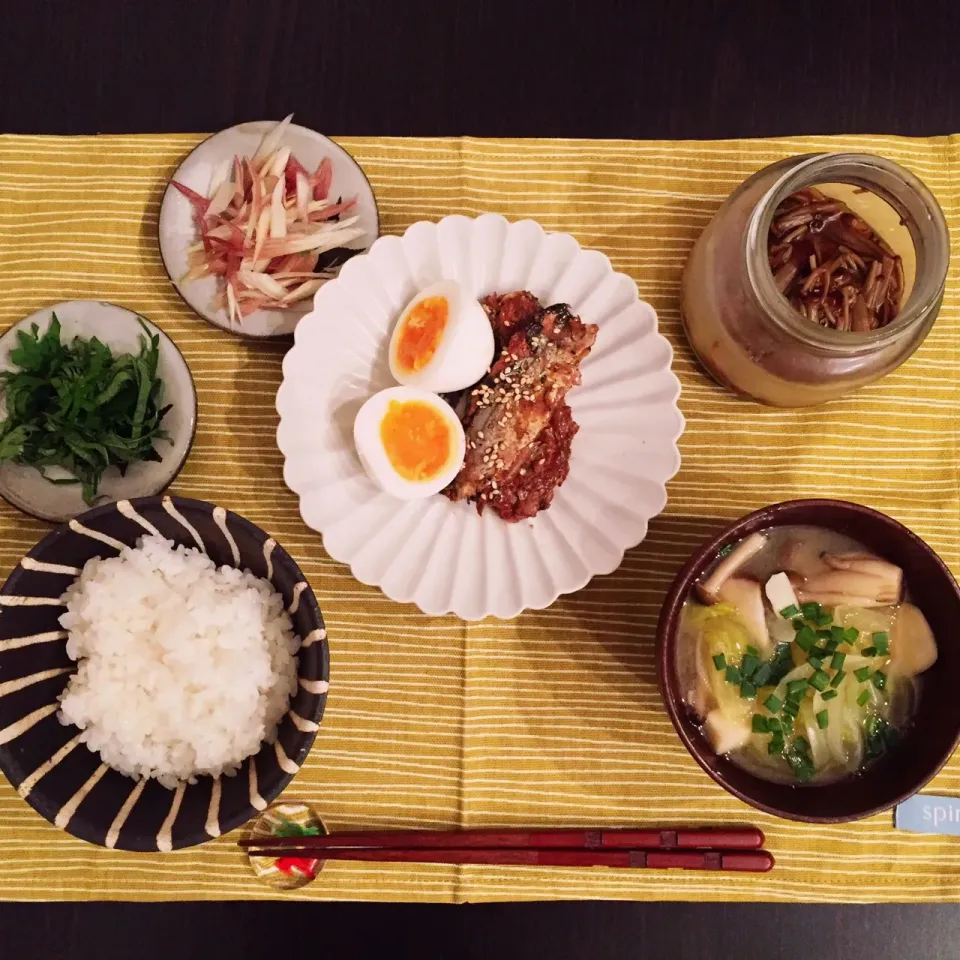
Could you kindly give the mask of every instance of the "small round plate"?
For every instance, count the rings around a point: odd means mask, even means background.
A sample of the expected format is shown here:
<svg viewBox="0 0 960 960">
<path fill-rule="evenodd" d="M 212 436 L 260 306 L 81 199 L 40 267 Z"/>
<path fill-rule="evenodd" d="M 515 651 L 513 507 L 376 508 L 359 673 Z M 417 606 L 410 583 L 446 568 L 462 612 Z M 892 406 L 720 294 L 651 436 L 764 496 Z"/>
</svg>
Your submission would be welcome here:
<svg viewBox="0 0 960 960">
<path fill-rule="evenodd" d="M 196 313 L 211 323 L 229 332 L 256 338 L 291 335 L 300 318 L 312 308 L 310 299 L 289 310 L 256 311 L 244 319 L 241 327 L 231 326 L 227 311 L 213 307 L 218 281 L 212 277 L 180 284 L 179 280 L 188 270 L 187 249 L 197 238 L 190 202 L 169 183 L 162 202 L 159 218 L 159 246 L 165 268 L 179 294 Z M 356 245 L 368 248 L 379 236 L 379 215 L 373 192 L 364 172 L 350 154 L 327 137 L 299 125 L 290 124 L 282 141 L 307 170 L 314 170 L 326 155 L 330 157 L 333 168 L 331 195 L 357 198 L 358 226 L 366 231 Z M 276 125 L 274 121 L 257 121 L 240 124 L 217 133 L 200 143 L 183 161 L 171 178 L 208 197 L 215 179 L 220 180 L 224 167 L 236 156 L 253 156 L 266 133 Z"/>
<path fill-rule="evenodd" d="M 191 447 L 196 428 L 197 399 L 191 374 L 183 357 L 173 342 L 164 332 L 144 318 L 144 322 L 152 332 L 159 335 L 160 355 L 158 373 L 164 384 L 164 404 L 173 404 L 162 423 L 174 443 L 159 442 L 156 447 L 163 459 L 159 462 L 140 462 L 130 467 L 123 477 L 114 466 L 106 471 L 101 482 L 97 504 L 158 494 L 168 487 L 180 471 Z M 0 338 L 0 370 L 14 369 L 9 355 L 18 345 L 17 330 L 28 330 L 35 323 L 41 333 L 47 329 L 55 312 L 61 325 L 61 340 L 66 342 L 80 336 L 88 339 L 95 336 L 115 352 L 138 353 L 143 332 L 138 314 L 113 304 L 90 300 L 76 300 L 46 307 L 14 324 Z M 51 483 L 34 468 L 6 461 L 0 464 L 0 496 L 24 512 L 44 520 L 63 522 L 91 508 L 83 501 L 79 484 L 64 485 Z M 59 468 L 49 468 L 50 476 L 68 477 L 69 473 Z M 0 416 L 5 416 L 5 409 L 0 399 Z"/>
</svg>

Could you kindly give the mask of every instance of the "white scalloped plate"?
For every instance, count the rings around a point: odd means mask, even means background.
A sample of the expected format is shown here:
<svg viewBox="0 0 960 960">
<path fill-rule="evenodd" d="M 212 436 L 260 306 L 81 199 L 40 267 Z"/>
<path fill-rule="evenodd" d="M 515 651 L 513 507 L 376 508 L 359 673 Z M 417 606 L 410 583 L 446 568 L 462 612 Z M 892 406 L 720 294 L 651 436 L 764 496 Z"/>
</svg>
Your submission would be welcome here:
<svg viewBox="0 0 960 960">
<path fill-rule="evenodd" d="M 559 595 L 580 590 L 593 576 L 612 572 L 621 564 L 624 552 L 644 540 L 648 522 L 666 506 L 665 484 L 680 468 L 677 442 L 685 425 L 677 405 L 681 385 L 671 370 L 672 347 L 657 331 L 657 314 L 639 296 L 634 280 L 614 270 L 604 254 L 582 249 L 572 235 L 547 233 L 534 221 L 509 222 L 495 214 L 472 219 L 456 216 L 412 225 L 402 237 L 380 237 L 367 254 L 355 257 L 315 297 L 313 310 L 301 320 L 283 366 L 284 378 L 277 396 L 278 444 L 285 458 L 284 481 L 299 497 L 303 521 L 321 534 L 329 556 L 349 565 L 358 581 L 380 587 L 393 601 L 414 603 L 430 616 L 451 612 L 466 620 L 514 617 L 527 608 L 547 608 Z M 566 301 L 584 321 L 600 325 L 595 347 L 582 366 L 582 384 L 567 396 L 580 430 L 573 441 L 570 474 L 549 508 L 532 521 L 508 524 L 488 510 L 481 518 L 472 504 L 450 502 L 441 495 L 406 503 L 381 492 L 366 476 L 353 449 L 352 424 L 359 407 L 373 393 L 392 384 L 386 358 L 390 330 L 401 309 L 419 289 L 439 279 L 456 279 L 476 296 L 528 288 L 546 304 Z"/>
</svg>

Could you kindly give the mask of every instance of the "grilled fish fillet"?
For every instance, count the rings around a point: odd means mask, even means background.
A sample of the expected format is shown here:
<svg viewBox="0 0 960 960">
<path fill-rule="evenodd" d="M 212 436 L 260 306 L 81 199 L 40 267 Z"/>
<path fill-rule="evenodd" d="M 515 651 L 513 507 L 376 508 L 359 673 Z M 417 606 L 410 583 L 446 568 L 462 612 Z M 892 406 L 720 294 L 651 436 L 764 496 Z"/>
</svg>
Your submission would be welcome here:
<svg viewBox="0 0 960 960">
<path fill-rule="evenodd" d="M 526 460 L 530 449 L 563 401 L 568 390 L 580 382 L 579 364 L 588 354 L 596 338 L 597 326 L 583 323 L 564 303 L 541 309 L 535 297 L 525 291 L 485 300 L 500 346 L 500 354 L 486 377 L 471 392 L 463 420 L 467 441 L 465 463 L 445 493 L 451 500 L 478 499 L 494 507 L 503 484 L 511 480 Z"/>
</svg>

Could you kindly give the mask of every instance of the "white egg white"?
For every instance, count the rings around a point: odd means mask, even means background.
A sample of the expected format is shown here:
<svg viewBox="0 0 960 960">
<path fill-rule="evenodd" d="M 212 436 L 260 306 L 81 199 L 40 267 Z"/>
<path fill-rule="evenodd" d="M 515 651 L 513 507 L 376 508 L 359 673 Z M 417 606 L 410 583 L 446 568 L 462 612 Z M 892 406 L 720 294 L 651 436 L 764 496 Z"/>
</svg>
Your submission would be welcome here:
<svg viewBox="0 0 960 960">
<path fill-rule="evenodd" d="M 401 386 L 383 390 L 368 399 L 361 408 L 354 422 L 354 441 L 359 458 L 367 476 L 385 492 L 399 499 L 408 500 L 420 499 L 438 493 L 453 480 L 463 463 L 465 452 L 465 438 L 463 428 L 453 409 L 443 400 L 431 392 L 413 387 Z M 399 475 L 392 465 L 381 440 L 380 426 L 391 401 L 421 401 L 437 411 L 450 426 L 452 440 L 450 456 L 446 467 L 431 480 L 420 483 L 411 481 Z"/>
<path fill-rule="evenodd" d="M 455 281 L 443 280 L 432 284 L 420 291 L 403 310 L 394 327 L 389 348 L 389 364 L 392 375 L 400 383 L 439 393 L 449 393 L 463 390 L 479 381 L 491 365 L 495 350 L 494 336 L 489 320 L 481 304 Z M 396 358 L 399 335 L 409 314 L 422 300 L 437 296 L 445 297 L 449 306 L 449 317 L 438 347 L 430 362 L 420 370 L 412 374 L 399 369 Z"/>
</svg>

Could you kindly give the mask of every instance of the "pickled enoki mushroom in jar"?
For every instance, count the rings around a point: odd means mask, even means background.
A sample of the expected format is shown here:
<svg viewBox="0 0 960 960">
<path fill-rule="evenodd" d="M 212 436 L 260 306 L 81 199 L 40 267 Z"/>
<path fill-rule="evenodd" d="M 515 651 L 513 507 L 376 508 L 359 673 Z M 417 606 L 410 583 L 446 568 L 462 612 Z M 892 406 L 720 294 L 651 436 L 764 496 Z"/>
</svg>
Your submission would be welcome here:
<svg viewBox="0 0 960 960">
<path fill-rule="evenodd" d="M 865 332 L 885 326 L 896 318 L 908 291 L 904 257 L 909 262 L 911 287 L 915 270 L 915 255 L 909 233 L 891 206 L 866 189 L 845 184 L 828 184 L 800 189 L 782 201 L 776 211 L 768 236 L 769 259 L 776 286 L 794 308 L 811 322 L 843 331 Z"/>
<path fill-rule="evenodd" d="M 910 356 L 928 333 L 941 304 L 949 258 L 948 232 L 937 201 L 917 178 L 891 161 L 867 154 L 824 154 L 781 160 L 750 177 L 727 199 L 694 246 L 683 275 L 682 317 L 689 342 L 703 365 L 714 378 L 741 395 L 775 406 L 806 406 L 835 398 L 887 374 Z"/>
</svg>

